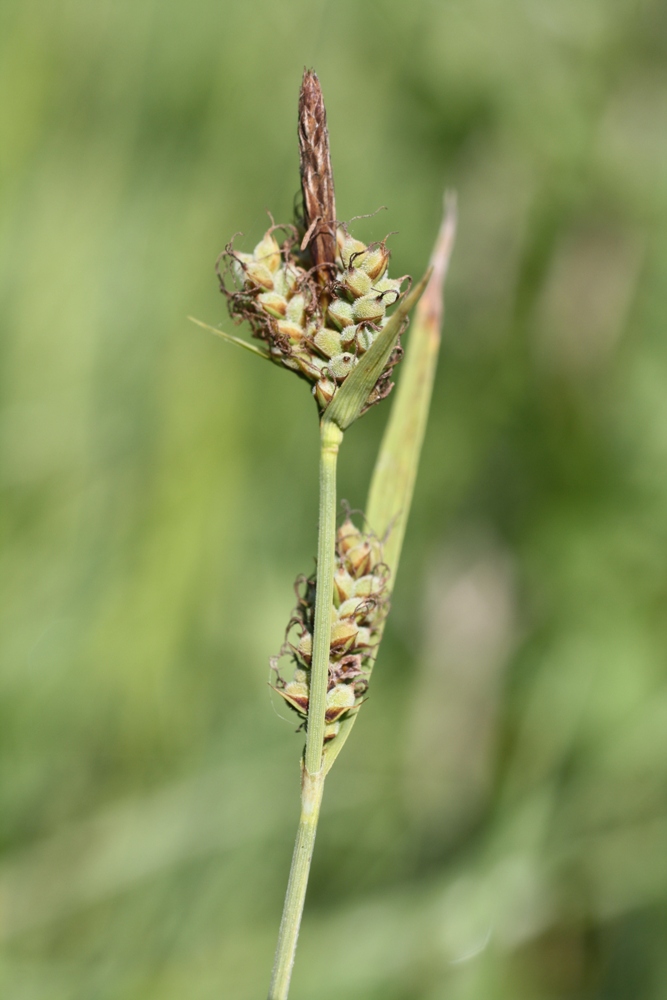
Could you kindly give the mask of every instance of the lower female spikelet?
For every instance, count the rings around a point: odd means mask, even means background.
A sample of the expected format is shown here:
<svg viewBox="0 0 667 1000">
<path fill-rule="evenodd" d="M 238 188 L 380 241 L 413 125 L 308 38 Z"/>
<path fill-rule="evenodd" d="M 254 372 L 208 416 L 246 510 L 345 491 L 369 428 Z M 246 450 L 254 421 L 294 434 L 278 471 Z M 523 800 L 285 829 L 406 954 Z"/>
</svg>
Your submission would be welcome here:
<svg viewBox="0 0 667 1000">
<path fill-rule="evenodd" d="M 388 611 L 388 569 L 382 561 L 382 546 L 374 536 L 357 528 L 348 516 L 337 531 L 333 602 L 331 616 L 325 740 L 329 741 L 337 735 L 342 720 L 360 706 L 365 694 L 382 623 Z M 316 584 L 316 576 L 297 580 L 298 603 L 286 632 L 286 640 L 280 655 L 271 661 L 276 675 L 275 689 L 302 719 L 304 727 L 308 711 Z M 295 668 L 291 680 L 284 680 L 279 671 L 279 661 L 282 655 L 290 655 Z"/>
</svg>

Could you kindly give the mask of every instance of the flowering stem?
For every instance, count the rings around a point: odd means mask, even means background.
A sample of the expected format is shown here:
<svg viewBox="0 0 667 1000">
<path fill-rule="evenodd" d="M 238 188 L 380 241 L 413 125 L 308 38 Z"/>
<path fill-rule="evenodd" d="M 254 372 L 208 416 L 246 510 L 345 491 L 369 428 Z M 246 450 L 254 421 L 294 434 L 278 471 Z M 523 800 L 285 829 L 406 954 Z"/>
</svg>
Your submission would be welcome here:
<svg viewBox="0 0 667 1000">
<path fill-rule="evenodd" d="M 319 478 L 319 518 L 316 599 L 305 760 L 305 770 L 312 776 L 321 770 L 325 725 L 325 711 L 328 677 L 335 554 L 336 516 L 336 469 L 339 446 L 343 437 L 342 430 L 325 418 L 321 425 L 320 471 Z"/>
<path fill-rule="evenodd" d="M 287 1000 L 310 869 L 324 784 L 323 771 L 311 776 L 304 768 L 302 774 L 302 799 L 301 812 L 281 921 L 268 1000 Z"/>
<path fill-rule="evenodd" d="M 302 777 L 301 811 L 281 922 L 268 1000 L 287 1000 L 314 846 L 325 775 L 322 763 L 329 664 L 336 528 L 336 470 L 338 451 L 344 434 L 335 424 L 324 419 L 321 425 L 318 550 L 315 613 L 306 745 Z"/>
</svg>

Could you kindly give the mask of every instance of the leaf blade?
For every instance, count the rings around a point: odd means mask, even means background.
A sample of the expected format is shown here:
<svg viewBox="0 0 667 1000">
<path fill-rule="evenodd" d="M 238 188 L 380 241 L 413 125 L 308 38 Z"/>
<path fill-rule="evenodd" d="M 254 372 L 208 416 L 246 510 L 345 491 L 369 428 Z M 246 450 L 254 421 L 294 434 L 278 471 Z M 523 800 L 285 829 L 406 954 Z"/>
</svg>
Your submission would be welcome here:
<svg viewBox="0 0 667 1000">
<path fill-rule="evenodd" d="M 453 195 L 446 195 L 444 215 L 431 258 L 432 271 L 425 294 L 418 305 L 399 382 L 376 461 L 367 500 L 366 520 L 380 537 L 387 535 L 383 549 L 383 559 L 391 570 L 388 583 L 390 593 L 394 584 L 410 508 L 427 421 L 440 343 L 442 319 L 444 312 L 443 289 L 456 233 L 456 203 Z M 325 747 L 324 760 L 325 773 L 329 772 L 349 735 L 359 712 L 355 713 L 341 722 L 341 728 L 335 739 Z M 376 660 L 382 636 L 383 624 L 375 651 Z"/>
</svg>

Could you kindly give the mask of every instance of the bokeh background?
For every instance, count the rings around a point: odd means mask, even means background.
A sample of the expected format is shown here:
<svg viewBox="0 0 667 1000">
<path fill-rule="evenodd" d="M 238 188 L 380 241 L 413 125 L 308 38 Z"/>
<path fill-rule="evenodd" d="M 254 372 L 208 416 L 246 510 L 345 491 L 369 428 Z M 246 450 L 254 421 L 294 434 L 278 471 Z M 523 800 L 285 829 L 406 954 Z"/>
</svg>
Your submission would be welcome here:
<svg viewBox="0 0 667 1000">
<path fill-rule="evenodd" d="M 0 249 L 2 532 L 0 731 L 0 993 L 9 1000 L 255 1000 L 266 992 L 297 816 L 300 734 L 269 694 L 268 656 L 278 650 L 293 601 L 292 580 L 312 567 L 316 536 L 316 415 L 306 385 L 190 325 L 187 314 L 230 328 L 212 265 L 232 233 L 249 250 L 267 225 L 266 209 L 289 221 L 298 184 L 296 102 L 303 65 L 316 67 L 327 99 L 339 214 L 345 218 L 389 207 L 353 230 L 368 240 L 393 229 L 394 273 L 422 272 L 436 233 L 444 184 L 459 192 L 460 231 L 448 285 L 446 326 L 429 430 L 390 623 L 367 704 L 328 785 L 292 993 L 294 1000 L 660 1000 L 667 995 L 667 11 L 661 0 L 436 0 L 237 2 L 226 0 L 4 0 L 0 8 Z M 389 404 L 383 404 L 347 434 L 340 472 L 341 495 L 361 508 Z"/>
</svg>

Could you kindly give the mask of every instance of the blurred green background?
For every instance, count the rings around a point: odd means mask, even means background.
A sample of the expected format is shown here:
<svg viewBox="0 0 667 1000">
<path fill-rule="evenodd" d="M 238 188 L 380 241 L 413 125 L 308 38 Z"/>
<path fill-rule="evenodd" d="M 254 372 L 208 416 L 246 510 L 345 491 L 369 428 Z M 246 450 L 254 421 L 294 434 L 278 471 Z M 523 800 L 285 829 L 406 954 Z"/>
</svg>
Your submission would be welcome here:
<svg viewBox="0 0 667 1000">
<path fill-rule="evenodd" d="M 327 100 L 340 217 L 390 209 L 353 227 L 366 240 L 393 230 L 393 274 L 423 271 L 437 227 L 444 184 L 459 191 L 460 230 L 447 292 L 448 310 L 431 420 L 390 623 L 368 702 L 328 785 L 292 993 L 293 1000 L 662 1000 L 667 994 L 667 129 L 667 7 L 659 0 L 446 0 L 247 3 L 204 0 L 3 0 L 0 10 L 0 251 L 2 534 L 0 728 L 0 994 L 12 1000 L 248 1000 L 265 997 L 298 810 L 298 760 L 303 738 L 269 694 L 268 656 L 278 650 L 293 601 L 292 580 L 313 565 L 316 537 L 316 413 L 306 385 L 192 327 L 186 315 L 231 328 L 213 273 L 214 259 L 234 232 L 249 250 L 266 226 L 266 208 L 287 222 L 298 186 L 296 103 L 303 64 L 317 68 Z M 361 507 L 389 404 L 384 403 L 347 434 L 340 474 L 341 495 Z"/>
</svg>

